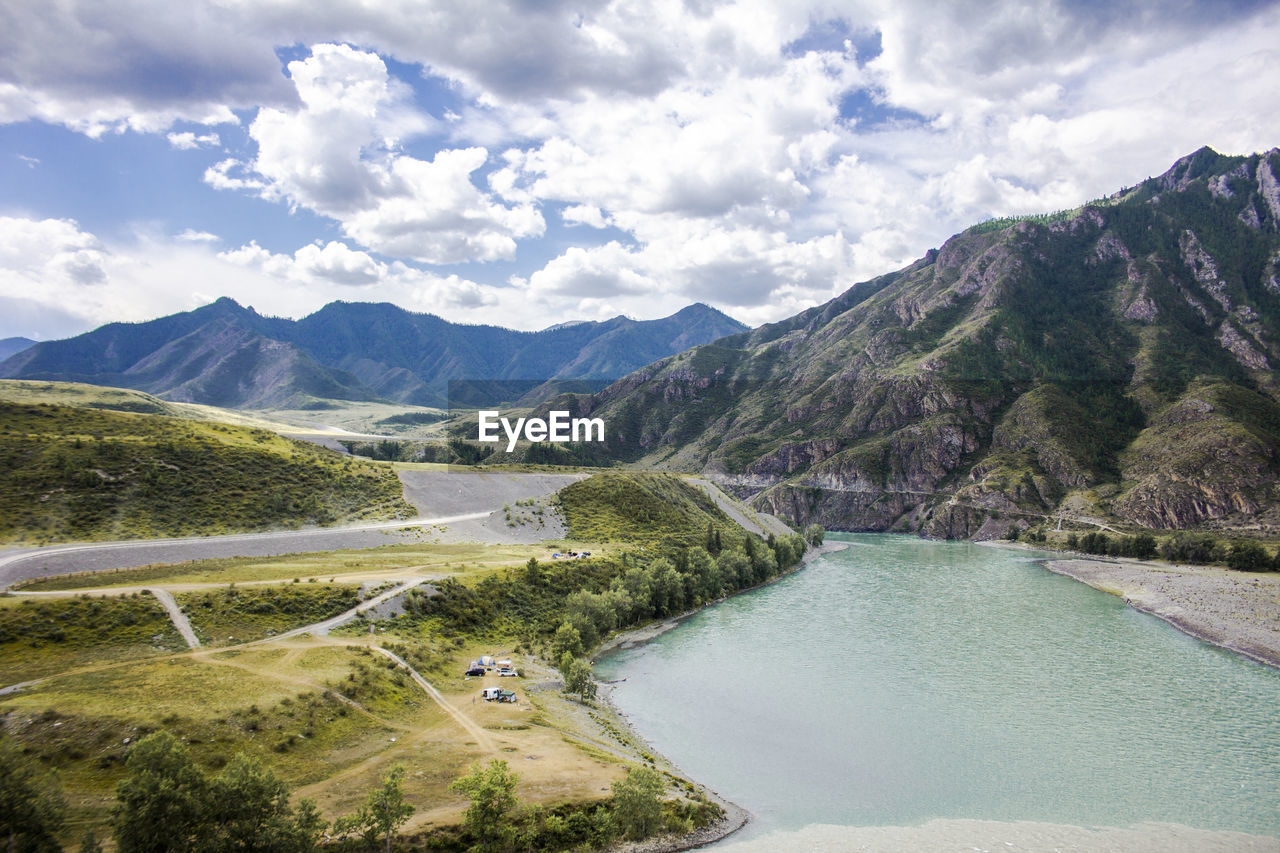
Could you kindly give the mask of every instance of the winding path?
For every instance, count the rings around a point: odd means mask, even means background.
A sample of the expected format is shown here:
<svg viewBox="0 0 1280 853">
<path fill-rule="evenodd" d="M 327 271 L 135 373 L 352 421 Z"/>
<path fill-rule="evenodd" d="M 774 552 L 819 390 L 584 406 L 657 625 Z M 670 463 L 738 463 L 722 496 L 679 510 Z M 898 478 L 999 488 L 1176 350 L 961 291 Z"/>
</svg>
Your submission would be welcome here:
<svg viewBox="0 0 1280 853">
<path fill-rule="evenodd" d="M 249 643 L 244 645 L 255 645 L 287 639 L 306 634 L 321 636 L 326 635 L 329 631 L 350 621 L 364 611 L 369 610 L 426 582 L 433 579 L 422 577 L 409 580 L 362 602 L 349 610 L 323 621 L 291 630 L 271 637 Z"/>
<path fill-rule="evenodd" d="M 438 690 L 427 681 L 403 659 L 386 649 L 378 646 L 372 646 L 373 650 L 391 659 L 408 672 L 410 676 L 439 706 L 476 739 L 477 744 L 487 752 L 496 754 L 498 749 L 486 731 L 451 705 Z"/>
</svg>

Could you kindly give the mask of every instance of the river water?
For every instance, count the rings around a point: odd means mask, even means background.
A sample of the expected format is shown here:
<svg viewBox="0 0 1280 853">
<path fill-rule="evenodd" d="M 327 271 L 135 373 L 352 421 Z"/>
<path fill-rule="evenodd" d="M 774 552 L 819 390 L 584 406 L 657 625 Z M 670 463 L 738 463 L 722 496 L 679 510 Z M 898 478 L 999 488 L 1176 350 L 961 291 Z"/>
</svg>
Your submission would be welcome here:
<svg viewBox="0 0 1280 853">
<path fill-rule="evenodd" d="M 611 654 L 595 668 L 601 680 L 626 679 L 613 688 L 613 700 L 654 747 L 688 774 L 752 813 L 747 839 L 826 825 L 857 827 L 918 826 L 932 820 L 1032 821 L 1077 827 L 1126 827 L 1152 822 L 1280 837 L 1280 672 L 1199 642 L 1111 596 L 1045 570 L 1028 552 L 886 535 L 832 536 L 852 546 L 814 561 L 805 570 L 765 588 L 721 602 L 645 645 Z"/>
</svg>

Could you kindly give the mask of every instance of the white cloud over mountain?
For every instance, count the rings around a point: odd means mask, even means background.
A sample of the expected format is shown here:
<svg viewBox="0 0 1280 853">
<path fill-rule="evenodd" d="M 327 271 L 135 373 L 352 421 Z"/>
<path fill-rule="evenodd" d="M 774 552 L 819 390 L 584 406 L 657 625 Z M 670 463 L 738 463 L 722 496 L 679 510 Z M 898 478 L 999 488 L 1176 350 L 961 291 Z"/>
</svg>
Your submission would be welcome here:
<svg viewBox="0 0 1280 853">
<path fill-rule="evenodd" d="M 1080 4 L 1064 1 L 935 4 L 924 0 L 790 3 L 656 0 L 594 4 L 496 2 L 155 2 L 38 4 L 21 0 L 0 12 L 0 122 L 46 121 L 92 136 L 114 133 L 162 134 L 185 157 L 202 157 L 206 185 L 328 219 L 337 231 L 286 253 L 266 239 L 218 254 L 206 243 L 114 242 L 110 252 L 144 270 L 147 250 L 257 277 L 284 314 L 311 310 L 334 291 L 399 301 L 409 307 L 524 327 L 620 312 L 652 317 L 703 299 L 751 323 L 776 319 L 913 259 L 951 233 L 982 218 L 1070 207 L 1151 174 L 1204 143 L 1237 154 L 1280 145 L 1280 9 L 1272 2 Z M 0 254 L 0 276 L 19 283 L 31 272 Z M 122 262 L 103 287 L 127 274 Z M 168 234 L 192 227 L 172 221 Z"/>
</svg>

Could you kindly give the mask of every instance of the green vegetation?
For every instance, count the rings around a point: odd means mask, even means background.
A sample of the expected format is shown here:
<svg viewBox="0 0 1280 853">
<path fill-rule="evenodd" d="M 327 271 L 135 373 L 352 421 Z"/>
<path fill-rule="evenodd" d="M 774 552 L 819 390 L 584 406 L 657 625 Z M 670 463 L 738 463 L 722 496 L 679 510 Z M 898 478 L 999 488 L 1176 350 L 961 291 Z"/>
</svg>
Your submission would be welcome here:
<svg viewBox="0 0 1280 853">
<path fill-rule="evenodd" d="M 475 442 L 455 438 L 444 441 L 413 440 L 405 439 L 385 439 L 374 441 L 341 440 L 341 444 L 353 455 L 381 461 L 428 463 L 471 466 L 481 464 L 496 457 L 505 461 L 507 455 L 495 450 L 496 445 L 482 445 Z"/>
<path fill-rule="evenodd" d="M 237 755 L 219 775 L 209 778 L 195 765 L 186 748 L 167 732 L 159 732 L 140 740 L 130 752 L 126 763 L 130 774 L 118 785 L 112 821 L 117 848 L 122 853 L 167 853 L 175 850 L 208 851 L 212 853 L 251 850 L 267 853 L 307 853 L 316 849 L 326 825 L 315 811 L 314 803 L 304 799 L 295 810 L 290 808 L 287 787 L 269 770 L 243 753 Z"/>
<path fill-rule="evenodd" d="M 7 739 L 0 738 L 0 842 L 10 851 L 23 851 L 27 853 L 44 853 L 61 849 L 56 840 L 65 820 L 66 804 L 51 775 L 27 757 Z"/>
<path fill-rule="evenodd" d="M 1132 536 L 1121 536 L 1111 539 L 1106 534 L 1094 531 L 1087 533 L 1077 541 L 1074 533 L 1068 536 L 1067 543 L 1070 548 L 1092 554 L 1149 559 L 1157 554 L 1157 542 L 1151 534 L 1143 533 Z"/>
<path fill-rule="evenodd" d="M 232 587 L 202 592 L 180 593 L 175 596 L 202 642 L 213 645 L 249 641 L 321 621 L 349 610 L 360 602 L 358 588 L 353 585 L 321 584 L 294 584 L 282 587 Z"/>
<path fill-rule="evenodd" d="M 185 409 L 181 404 L 170 403 L 140 391 L 76 383 L 50 382 L 5 379 L 0 381 L 0 401 L 26 405 L 41 404 L 53 404 L 141 414 L 161 414 L 182 417 Z"/>
<path fill-rule="evenodd" d="M 335 835 L 352 836 L 367 850 L 378 851 L 380 839 L 387 853 L 391 851 L 393 838 L 398 828 L 414 814 L 416 808 L 405 801 L 402 785 L 405 772 L 404 765 L 396 764 L 383 778 L 380 786 L 369 793 L 365 802 L 354 815 L 340 818 L 334 824 Z"/>
<path fill-rule="evenodd" d="M 326 524 L 349 518 L 396 518 L 413 514 L 402 498 L 400 483 L 392 471 L 350 460 L 311 444 L 290 440 L 263 430 L 165 417 L 53 405 L 0 403 L 0 539 L 25 542 L 152 537 L 263 529 L 279 525 Z"/>
<path fill-rule="evenodd" d="M 648 539 L 644 551 L 627 551 L 615 558 L 573 559 L 487 575 L 470 587 L 449 577 L 436 585 L 437 595 L 412 590 L 405 598 L 405 616 L 395 622 L 398 629 L 427 624 L 438 634 L 483 637 L 516 636 L 528 643 L 555 642 L 562 652 L 575 646 L 572 632 L 561 628 L 566 622 L 574 630 L 583 649 L 593 649 L 610 631 L 681 613 L 733 592 L 767 581 L 798 562 L 806 548 L 803 538 L 795 534 L 764 541 L 739 529 L 735 535 L 726 530 L 724 551 L 714 557 L 699 544 L 690 547 L 680 544 L 687 536 L 667 535 Z M 614 497 L 625 498 L 632 493 L 618 490 Z M 607 517 L 618 510 L 602 510 Z"/>
<path fill-rule="evenodd" d="M 445 411 L 410 411 L 384 417 L 373 422 L 378 426 L 412 426 L 427 425 L 446 420 L 451 416 Z"/>
<path fill-rule="evenodd" d="M 1006 538 L 1015 541 L 1021 539 L 1033 544 L 1067 549 L 1093 555 L 1142 559 L 1158 558 L 1169 562 L 1205 565 L 1223 565 L 1233 570 L 1263 572 L 1280 570 L 1280 547 L 1273 554 L 1260 542 L 1244 539 L 1224 542 L 1210 533 L 1182 531 L 1158 537 L 1146 531 L 1130 535 L 1111 535 L 1095 530 L 1083 533 L 1051 534 L 1039 526 L 1020 531 L 1014 526 Z"/>
<path fill-rule="evenodd" d="M 287 798 L 289 786 L 322 803 L 338 850 L 385 850 L 409 843 L 434 850 L 599 848 L 623 837 L 638 838 L 663 829 L 682 833 L 718 817 L 719 809 L 689 787 L 670 796 L 662 774 L 636 767 L 601 800 L 618 771 L 603 768 L 599 783 L 566 804 L 561 798 L 528 807 L 515 799 L 515 778 L 507 766 L 466 769 L 475 759 L 475 745 L 402 667 L 361 644 L 378 643 L 427 676 L 479 725 L 508 737 L 519 731 L 544 756 L 551 740 L 568 752 L 570 766 L 594 749 L 544 729 L 555 716 L 522 690 L 520 706 L 461 706 L 459 673 L 478 648 L 515 648 L 515 654 L 562 653 L 561 666 L 579 701 L 590 703 L 596 686 L 584 657 L 608 631 L 675 614 L 769 578 L 795 564 L 807 546 L 800 535 L 761 539 L 735 526 L 679 478 L 637 475 L 634 489 L 620 488 L 615 474 L 602 474 L 586 493 L 607 504 L 588 517 L 598 525 L 615 524 L 635 507 L 675 506 L 641 525 L 637 539 L 584 559 L 538 560 L 547 547 L 399 546 L 352 555 L 311 555 L 147 568 L 109 575 L 138 582 L 136 574 L 178 577 L 293 574 L 298 580 L 274 585 L 230 586 L 177 593 L 196 630 L 215 643 L 244 640 L 322 619 L 354 604 L 355 589 L 299 567 L 396 576 L 437 565 L 451 575 L 406 597 L 404 615 L 336 630 L 337 637 L 114 661 L 101 642 L 102 664 L 68 669 L 0 700 L 5 735 L 40 768 L 56 769 L 69 794 L 69 818 L 57 840 L 63 844 L 111 829 L 121 850 L 149 850 L 147 829 L 168 814 L 179 847 L 200 836 L 199 849 L 310 850 L 323 823 L 319 810 Z M 61 608 L 81 615 L 74 619 L 42 617 L 87 638 L 145 604 L 158 624 L 168 624 L 149 595 L 113 599 L 66 598 L 31 604 L 5 602 L 0 610 L 17 631 L 29 631 L 38 608 Z M 447 803 L 450 783 L 493 819 L 432 828 L 409 841 L 395 839 L 412 805 Z M 258 847 L 245 841 L 250 825 L 262 833 Z M 489 558 L 464 569 L 458 556 Z M 562 695 L 545 694 L 555 707 L 568 707 Z M 397 774 L 392 758 L 412 768 Z"/>
<path fill-rule="evenodd" d="M 470 802 L 464 817 L 464 828 L 477 842 L 477 849 L 486 853 L 505 849 L 514 838 L 515 831 L 508 818 L 517 803 L 515 789 L 518 777 L 510 771 L 506 761 L 494 758 L 487 766 L 474 765 L 467 775 L 451 784 L 450 789 L 467 796 Z"/>
<path fill-rule="evenodd" d="M 166 612 L 152 596 L 136 594 L 128 597 L 109 598 L 85 597 L 47 600 L 19 599 L 10 606 L 0 607 L 0 686 L 26 681 L 51 673 L 100 662 L 142 657 L 185 649 L 186 645 L 172 624 Z"/>
<path fill-rule="evenodd" d="M 662 815 L 661 797 L 665 788 L 662 777 L 650 767 L 631 767 L 625 779 L 616 781 L 612 785 L 615 822 L 620 833 L 629 840 L 639 840 L 651 836 L 661 827 Z"/>
<path fill-rule="evenodd" d="M 580 540 L 605 542 L 616 541 L 674 547 L 704 544 L 707 528 L 720 529 L 735 542 L 741 543 L 741 529 L 734 525 L 705 493 L 672 474 L 624 473 L 602 473 L 570 485 L 559 492 L 559 504 L 572 537 Z"/>
<path fill-rule="evenodd" d="M 1265 571 L 1280 568 L 1280 551 L 1274 559 L 1267 552 L 1259 543 L 1249 540 L 1233 542 L 1226 561 L 1229 568 L 1241 571 Z"/>
<path fill-rule="evenodd" d="M 592 676 L 592 672 L 589 665 L 576 658 L 572 652 L 566 650 L 559 659 L 559 668 L 564 678 L 564 689 L 566 693 L 578 693 L 583 703 L 594 699 L 597 693 L 597 687 Z M 565 623 L 562 628 L 567 627 L 575 631 L 572 625 Z"/>
</svg>

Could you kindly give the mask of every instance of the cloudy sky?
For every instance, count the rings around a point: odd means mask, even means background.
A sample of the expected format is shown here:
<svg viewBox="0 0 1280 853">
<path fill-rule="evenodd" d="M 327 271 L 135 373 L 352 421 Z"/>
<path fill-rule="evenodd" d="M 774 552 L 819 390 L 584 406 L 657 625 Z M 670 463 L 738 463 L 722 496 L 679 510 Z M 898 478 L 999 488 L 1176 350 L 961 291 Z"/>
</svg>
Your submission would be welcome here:
<svg viewBox="0 0 1280 853">
<path fill-rule="evenodd" d="M 0 337 L 63 338 L 109 321 L 147 319 L 229 296 L 266 314 L 299 317 L 332 300 L 388 301 L 455 320 L 534 329 L 565 320 L 663 316 L 699 300 L 752 324 L 778 319 L 918 257 L 959 229 L 988 217 L 1068 208 L 1163 171 L 1178 157 L 1206 144 L 1228 154 L 1280 146 L 1280 5 L 1243 0 L 1040 2 L 630 0 L 586 3 L 551 0 L 183 0 L 8 0 L 0 6 Z"/>
</svg>

